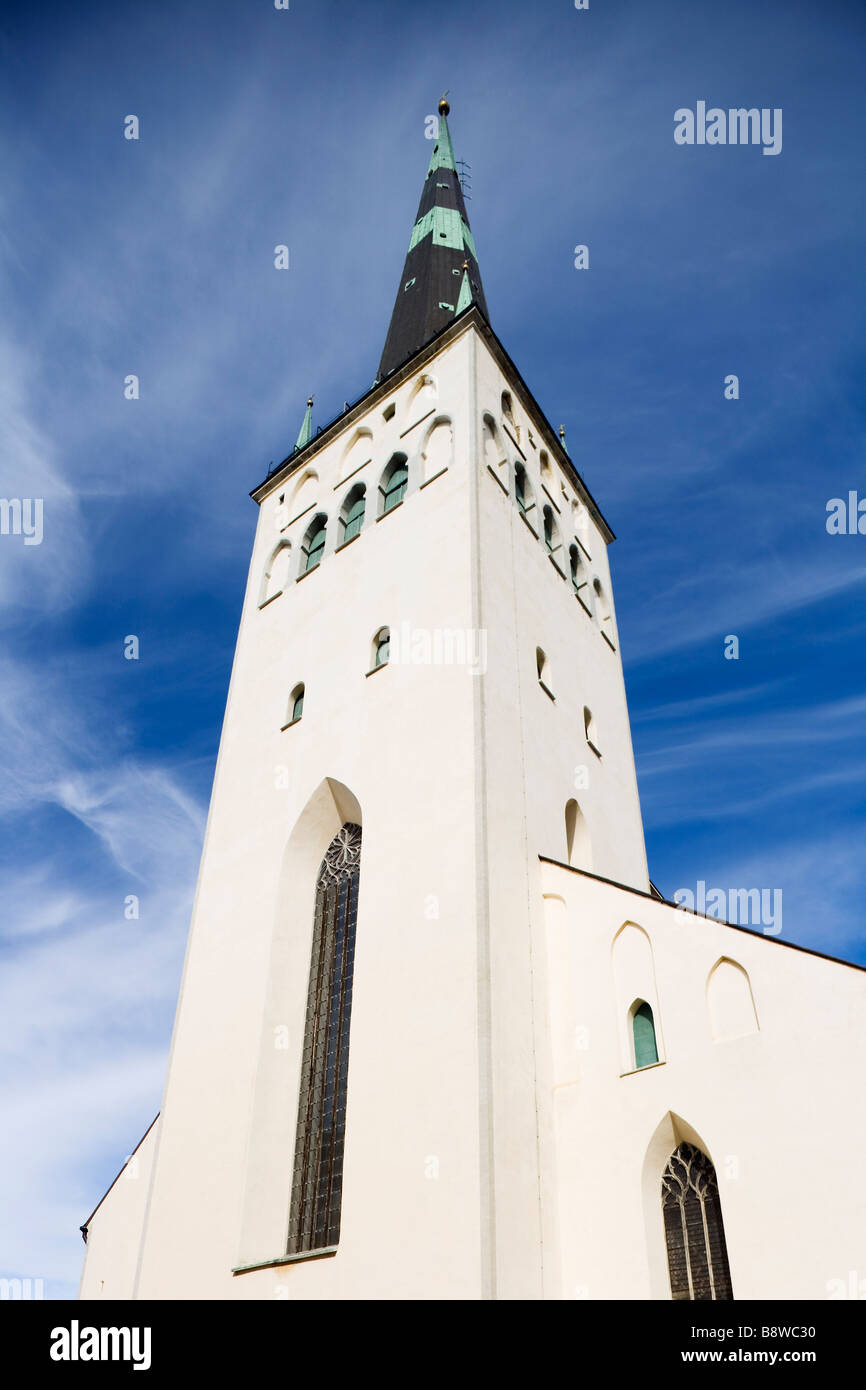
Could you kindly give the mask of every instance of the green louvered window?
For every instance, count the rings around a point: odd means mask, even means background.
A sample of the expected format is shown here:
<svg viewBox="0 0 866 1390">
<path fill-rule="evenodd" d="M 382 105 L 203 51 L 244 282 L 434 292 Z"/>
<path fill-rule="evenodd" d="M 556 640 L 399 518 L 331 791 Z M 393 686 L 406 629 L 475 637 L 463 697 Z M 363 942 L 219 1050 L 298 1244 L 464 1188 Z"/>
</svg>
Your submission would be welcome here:
<svg viewBox="0 0 866 1390">
<path fill-rule="evenodd" d="M 554 541 L 554 530 L 553 515 L 550 507 L 545 507 L 543 515 L 544 519 L 544 535 L 545 543 L 548 553 L 552 554 L 555 548 Z"/>
<path fill-rule="evenodd" d="M 326 519 L 322 517 L 316 519 L 310 528 L 302 548 L 304 560 L 302 573 L 306 573 L 316 567 L 321 561 L 326 539 Z"/>
<path fill-rule="evenodd" d="M 716 1172 L 708 1156 L 691 1144 L 683 1142 L 671 1156 L 662 1178 L 662 1202 L 668 1265 L 672 1299 L 676 1301 L 733 1301 L 732 1286 Z"/>
<path fill-rule="evenodd" d="M 384 628 L 377 635 L 375 642 L 375 651 L 374 666 L 378 667 L 388 663 L 390 655 L 390 629 Z"/>
<path fill-rule="evenodd" d="M 343 543 L 347 542 L 359 534 L 363 523 L 365 511 L 365 488 L 361 485 L 350 494 L 343 518 Z"/>
<path fill-rule="evenodd" d="M 634 1011 L 632 1021 L 634 1046 L 635 1068 L 639 1069 L 658 1062 L 658 1055 L 653 1015 L 652 1009 L 648 1003 L 642 1002 L 638 1008 Z"/>
<path fill-rule="evenodd" d="M 295 722 L 302 717 L 304 704 L 305 687 L 301 685 L 293 692 L 291 708 L 291 722 Z"/>
<path fill-rule="evenodd" d="M 397 455 L 384 474 L 380 490 L 382 498 L 382 515 L 386 514 L 400 504 L 403 500 L 406 492 L 408 479 L 408 472 L 405 455 Z"/>
</svg>

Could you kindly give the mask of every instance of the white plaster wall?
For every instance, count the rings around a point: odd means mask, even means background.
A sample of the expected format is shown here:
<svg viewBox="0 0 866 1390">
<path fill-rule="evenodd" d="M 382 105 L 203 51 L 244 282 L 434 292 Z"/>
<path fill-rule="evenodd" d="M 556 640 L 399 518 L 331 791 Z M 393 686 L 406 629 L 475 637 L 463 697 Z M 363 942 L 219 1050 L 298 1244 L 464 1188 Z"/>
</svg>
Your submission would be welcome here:
<svg viewBox="0 0 866 1390">
<path fill-rule="evenodd" d="M 371 429 L 370 463 L 338 485 L 354 425 L 310 460 L 320 480 L 310 513 L 287 525 L 277 485 L 261 506 L 225 721 L 164 1101 L 162 1136 L 138 1284 L 139 1297 L 456 1298 L 477 1296 L 480 1287 L 479 1136 L 477 1009 L 474 679 L 464 667 L 392 665 L 368 677 L 371 637 L 382 625 L 464 629 L 471 625 L 468 486 L 471 478 L 467 335 L 427 367 L 437 383 L 436 407 L 420 397 L 409 406 L 414 380 L 379 401 L 363 422 Z M 290 1040 L 282 1089 L 288 1105 L 274 1132 L 285 1141 L 272 1166 L 291 1174 L 312 912 L 286 924 L 282 868 L 291 831 L 325 777 L 346 788 L 360 805 L 364 834 L 354 983 L 341 1241 L 338 1257 L 232 1276 L 234 1265 L 283 1255 L 288 1215 L 288 1181 L 276 1206 L 251 1146 L 257 1084 L 276 1004 L 267 992 L 277 926 L 295 962 L 283 1007 Z M 321 566 L 260 609 L 261 576 L 278 535 L 291 539 L 296 575 L 299 541 L 316 508 L 328 512 L 332 530 Z M 419 488 L 420 448 L 434 409 L 453 420 L 453 465 Z M 377 523 L 373 501 L 381 469 L 396 448 L 410 455 L 410 487 L 404 504 Z M 335 554 L 335 513 L 348 488 L 362 476 L 368 485 L 367 515 L 360 538 Z M 307 687 L 301 723 L 283 731 L 288 693 L 301 680 Z M 386 423 L 382 413 L 393 398 L 397 413 Z"/>
<path fill-rule="evenodd" d="M 826 1299 L 830 1282 L 862 1269 L 866 1247 L 866 1211 L 861 1174 L 866 1128 L 862 1103 L 862 1059 L 866 1045 L 866 973 L 790 947 L 780 941 L 707 920 L 561 867 L 541 864 L 546 921 L 551 1083 L 541 1111 L 551 1115 L 556 1147 L 555 1178 L 544 1199 L 556 1210 L 560 1234 L 561 1296 L 599 1299 L 670 1298 L 658 1185 L 668 1155 L 682 1138 L 701 1144 L 716 1165 L 735 1299 Z M 621 997 L 612 956 L 613 939 L 626 921 L 642 926 L 652 944 L 665 1062 L 623 1076 L 620 1029 Z M 707 979 L 722 956 L 748 971 L 759 1031 L 714 1042 Z"/>
<path fill-rule="evenodd" d="M 84 1265 L 79 1292 L 80 1299 L 132 1299 L 136 1267 L 142 1236 L 147 1196 L 151 1180 L 159 1126 L 158 1118 L 151 1127 L 91 1218 L 88 1226 Z"/>
</svg>

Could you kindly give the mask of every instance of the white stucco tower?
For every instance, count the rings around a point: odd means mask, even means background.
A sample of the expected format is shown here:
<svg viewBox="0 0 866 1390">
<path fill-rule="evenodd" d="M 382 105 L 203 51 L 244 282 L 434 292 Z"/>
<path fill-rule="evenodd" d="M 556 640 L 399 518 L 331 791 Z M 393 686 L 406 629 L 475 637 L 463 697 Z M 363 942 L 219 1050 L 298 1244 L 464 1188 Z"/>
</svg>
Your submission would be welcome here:
<svg viewBox="0 0 866 1390">
<path fill-rule="evenodd" d="M 795 1063 L 836 1120 L 855 1035 L 863 1046 L 862 972 L 664 904 L 649 885 L 607 551 L 613 533 L 490 325 L 443 106 L 377 384 L 358 402 L 313 436 L 309 411 L 296 448 L 253 493 L 259 510 L 161 1114 L 88 1223 L 82 1298 L 405 1298 L 718 1297 L 776 1297 L 816 1289 L 854 1258 L 843 1200 L 823 1190 L 825 1210 L 793 1262 L 785 1243 L 786 1201 L 824 1158 L 820 1138 L 786 1170 L 779 1199 L 768 1198 L 760 1173 L 795 1122 L 779 1098 L 797 1042 L 783 1035 L 787 1009 L 807 1006 L 826 1029 Z M 776 1232 L 771 1273 L 747 1252 L 755 1222 Z M 835 1177 L 848 1195 L 859 1179 L 836 1154 Z M 739 1154 L 740 1178 L 724 1187 L 723 1162 Z M 674 1215 L 663 1194 L 686 1173 Z M 692 1210 L 711 1216 L 698 1248 Z"/>
</svg>

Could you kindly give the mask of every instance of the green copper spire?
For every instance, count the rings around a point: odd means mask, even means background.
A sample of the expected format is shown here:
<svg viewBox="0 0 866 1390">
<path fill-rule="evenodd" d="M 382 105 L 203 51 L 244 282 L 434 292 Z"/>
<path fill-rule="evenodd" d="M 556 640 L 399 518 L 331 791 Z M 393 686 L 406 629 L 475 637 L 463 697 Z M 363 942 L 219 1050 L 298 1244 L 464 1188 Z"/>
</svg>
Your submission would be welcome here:
<svg viewBox="0 0 866 1390">
<path fill-rule="evenodd" d="M 312 396 L 308 398 L 306 410 L 301 428 L 297 438 L 294 451 L 301 449 L 310 442 L 312 435 L 312 420 L 311 416 L 313 401 Z"/>
<path fill-rule="evenodd" d="M 450 133 L 447 122 L 447 115 L 450 109 L 446 99 L 447 93 L 443 93 L 439 106 L 439 117 L 438 134 L 427 170 L 427 175 L 440 168 L 448 169 L 457 174 L 456 163 Z"/>
<path fill-rule="evenodd" d="M 566 442 L 565 431 L 564 425 L 561 425 L 559 431 L 560 442 L 565 453 L 568 455 L 568 450 Z"/>
<path fill-rule="evenodd" d="M 463 261 L 463 274 L 458 298 L 455 310 L 455 316 L 459 314 L 473 302 L 473 298 L 469 274 L 469 266 L 467 261 Z"/>
<path fill-rule="evenodd" d="M 447 121 L 450 107 L 444 95 L 439 104 L 438 126 L 422 191 L 377 377 L 381 382 L 451 322 L 456 315 L 472 304 L 487 320 L 488 314 L 475 248 Z"/>
</svg>

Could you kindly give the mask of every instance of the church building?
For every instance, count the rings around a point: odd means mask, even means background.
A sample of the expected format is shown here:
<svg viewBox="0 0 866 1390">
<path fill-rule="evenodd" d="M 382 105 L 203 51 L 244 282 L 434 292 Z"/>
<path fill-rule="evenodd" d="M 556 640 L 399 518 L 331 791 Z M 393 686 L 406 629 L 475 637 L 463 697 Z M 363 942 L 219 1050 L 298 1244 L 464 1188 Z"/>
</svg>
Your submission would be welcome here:
<svg viewBox="0 0 866 1390">
<path fill-rule="evenodd" d="M 864 969 L 662 900 L 648 872 L 608 554 L 614 533 L 491 324 L 444 102 L 374 387 L 314 434 L 311 401 L 296 446 L 253 492 L 258 518 L 219 751 L 161 1112 L 86 1223 L 81 1299 L 442 1299 L 739 1300 L 825 1299 L 865 1277 L 862 1070 L 866 1040 L 866 975 Z"/>
</svg>

